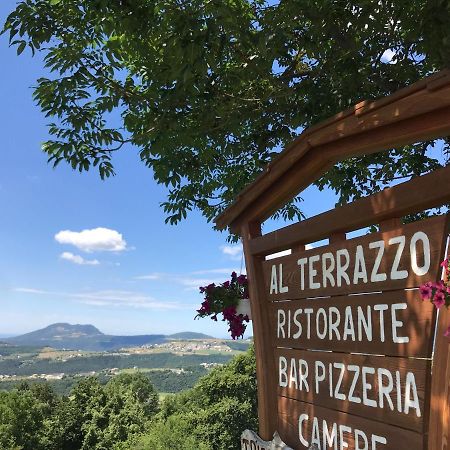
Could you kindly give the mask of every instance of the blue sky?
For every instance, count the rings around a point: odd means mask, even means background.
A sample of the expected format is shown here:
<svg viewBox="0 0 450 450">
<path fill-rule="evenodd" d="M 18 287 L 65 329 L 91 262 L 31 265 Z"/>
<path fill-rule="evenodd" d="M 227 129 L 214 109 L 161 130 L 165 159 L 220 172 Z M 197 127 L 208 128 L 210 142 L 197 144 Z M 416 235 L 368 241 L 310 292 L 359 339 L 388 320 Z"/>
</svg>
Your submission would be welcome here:
<svg viewBox="0 0 450 450">
<path fill-rule="evenodd" d="M 117 177 L 102 182 L 95 171 L 81 174 L 62 164 L 55 170 L 48 165 L 39 145 L 47 138 L 46 120 L 32 101 L 32 85 L 43 72 L 39 59 L 26 52 L 17 58 L 15 49 L 9 48 L 6 36 L 0 36 L 1 81 L 0 86 L 0 129 L 2 140 L 0 155 L 0 335 L 27 332 L 55 322 L 91 323 L 107 334 L 171 333 L 185 330 L 198 331 L 221 337 L 226 336 L 226 325 L 205 319 L 194 321 L 195 311 L 202 299 L 197 287 L 213 281 L 223 282 L 232 270 L 241 270 L 241 247 L 226 244 L 226 235 L 214 231 L 200 214 L 194 213 L 176 227 L 164 224 L 164 214 L 158 203 L 165 200 L 166 190 L 154 182 L 151 171 L 140 162 L 136 150 L 130 147 L 118 153 L 114 161 Z M 306 215 L 312 215 L 334 206 L 334 195 L 310 189 L 304 195 Z M 13 0 L 1 0 L 0 5 L 0 23 L 15 4 Z M 273 222 L 268 224 L 266 230 L 281 226 Z"/>
</svg>

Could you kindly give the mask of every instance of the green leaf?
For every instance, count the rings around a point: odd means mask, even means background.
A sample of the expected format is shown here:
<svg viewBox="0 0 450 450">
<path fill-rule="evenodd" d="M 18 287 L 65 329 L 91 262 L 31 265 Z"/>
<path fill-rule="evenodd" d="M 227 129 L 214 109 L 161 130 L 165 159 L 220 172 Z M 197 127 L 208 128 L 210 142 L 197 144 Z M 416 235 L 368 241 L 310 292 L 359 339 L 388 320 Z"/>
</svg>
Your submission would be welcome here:
<svg viewBox="0 0 450 450">
<path fill-rule="evenodd" d="M 20 55 L 24 50 L 26 46 L 26 42 L 25 41 L 21 41 L 17 48 L 17 55 Z"/>
<path fill-rule="evenodd" d="M 167 201 L 162 204 L 170 223 L 176 224 L 196 207 L 209 222 L 231 202 L 302 129 L 319 122 L 364 99 L 375 99 L 389 94 L 439 69 L 450 66 L 450 11 L 448 2 L 339 2 L 325 1 L 269 2 L 261 0 L 234 0 L 191 2 L 124 0 L 26 0 L 18 3 L 4 25 L 19 55 L 28 46 L 44 55 L 46 77 L 38 80 L 33 97 L 50 123 L 51 143 L 45 149 L 52 163 L 65 162 L 83 170 L 96 166 L 102 179 L 114 175 L 114 168 L 109 160 L 112 150 L 129 151 L 123 140 L 130 141 L 136 146 L 143 164 L 153 170 L 155 181 L 168 187 Z M 318 189 L 332 189 L 342 203 L 386 187 L 400 177 L 411 177 L 435 169 L 450 159 L 447 145 L 437 161 L 426 145 L 401 147 L 384 154 L 355 158 L 338 164 L 317 182 Z M 279 210 L 279 217 L 294 220 L 301 218 L 300 199 Z M 396 49 L 397 64 L 387 64 L 382 56 L 387 49 Z"/>
</svg>

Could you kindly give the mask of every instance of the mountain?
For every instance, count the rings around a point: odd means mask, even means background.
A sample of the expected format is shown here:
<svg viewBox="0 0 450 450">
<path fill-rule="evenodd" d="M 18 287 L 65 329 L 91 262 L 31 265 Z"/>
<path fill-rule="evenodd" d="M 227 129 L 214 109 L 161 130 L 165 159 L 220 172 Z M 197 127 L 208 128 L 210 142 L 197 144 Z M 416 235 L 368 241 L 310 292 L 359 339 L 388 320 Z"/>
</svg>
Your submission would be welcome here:
<svg viewBox="0 0 450 450">
<path fill-rule="evenodd" d="M 20 336 L 9 338 L 8 341 L 12 341 L 19 344 L 23 343 L 27 344 L 32 341 L 39 344 L 42 341 L 52 340 L 57 341 L 62 341 L 68 339 L 77 339 L 96 336 L 105 336 L 97 328 L 92 325 L 78 325 L 80 324 L 73 325 L 66 323 L 55 323 L 44 328 Z"/>
<path fill-rule="evenodd" d="M 47 346 L 58 349 L 71 349 L 97 351 L 115 350 L 123 347 L 138 346 L 146 344 L 152 344 L 164 342 L 166 339 L 166 335 L 150 335 L 120 336 L 106 335 L 92 325 L 85 325 L 62 323 L 55 323 L 42 329 L 14 337 L 2 339 L 6 342 L 15 345 Z"/>
<path fill-rule="evenodd" d="M 201 339 L 215 339 L 203 333 L 187 332 L 176 333 L 168 336 L 160 334 L 125 336 L 117 336 L 104 334 L 93 325 L 86 325 L 63 323 L 55 323 L 42 329 L 14 337 L 6 338 L 2 339 L 4 342 L 15 345 L 41 346 L 42 347 L 48 346 L 56 349 L 68 349 L 92 351 L 108 351 L 115 350 L 126 347 L 139 346 L 147 344 L 157 344 L 172 340 Z"/>
<path fill-rule="evenodd" d="M 186 331 L 188 332 L 181 332 L 166 336 L 168 340 L 169 339 L 180 340 L 203 339 L 214 339 L 214 337 L 201 333 L 194 332 L 190 332 Z"/>
</svg>

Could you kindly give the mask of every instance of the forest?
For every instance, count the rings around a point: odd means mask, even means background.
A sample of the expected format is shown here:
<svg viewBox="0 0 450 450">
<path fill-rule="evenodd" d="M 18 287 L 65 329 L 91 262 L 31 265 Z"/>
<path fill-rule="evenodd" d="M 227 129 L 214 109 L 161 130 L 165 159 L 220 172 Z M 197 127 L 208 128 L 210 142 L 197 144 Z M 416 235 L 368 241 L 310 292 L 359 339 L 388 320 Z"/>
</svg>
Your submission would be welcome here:
<svg viewBox="0 0 450 450">
<path fill-rule="evenodd" d="M 82 378 L 70 391 L 68 395 L 57 394 L 48 383 L 22 383 L 10 392 L 0 392 L 0 450 L 7 450 L 162 450 L 171 449 L 198 450 L 233 450 L 239 447 L 240 434 L 246 428 L 257 429 L 256 375 L 254 350 L 250 348 L 245 354 L 237 356 L 225 365 L 216 368 L 200 379 L 193 388 L 178 394 L 169 395 L 160 400 L 157 391 L 147 376 L 140 372 L 119 374 L 103 384 L 95 377 Z"/>
</svg>

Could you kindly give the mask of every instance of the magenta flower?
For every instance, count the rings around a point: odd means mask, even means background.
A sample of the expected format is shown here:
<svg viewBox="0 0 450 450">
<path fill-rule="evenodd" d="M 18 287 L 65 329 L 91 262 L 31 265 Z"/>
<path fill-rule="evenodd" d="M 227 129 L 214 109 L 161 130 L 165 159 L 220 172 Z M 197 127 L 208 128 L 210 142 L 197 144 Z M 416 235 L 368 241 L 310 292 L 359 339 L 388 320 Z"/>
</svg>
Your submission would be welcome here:
<svg viewBox="0 0 450 450">
<path fill-rule="evenodd" d="M 419 288 L 421 296 L 423 301 L 427 300 L 431 300 L 432 296 L 432 289 L 431 284 L 432 283 L 428 282 L 427 283 L 423 285 Z"/>
<path fill-rule="evenodd" d="M 237 278 L 237 282 L 242 285 L 246 285 L 247 283 L 247 279 L 246 275 L 242 274 Z"/>
<path fill-rule="evenodd" d="M 249 316 L 237 315 L 236 311 L 236 307 L 240 299 L 248 298 L 248 283 L 246 275 L 241 275 L 237 276 L 236 272 L 231 273 L 231 279 L 226 281 L 219 285 L 213 283 L 199 288 L 200 292 L 204 295 L 204 300 L 201 305 L 200 309 L 198 309 L 196 318 L 208 316 L 214 321 L 218 321 L 218 315 L 222 312 L 223 320 L 228 322 L 230 334 L 233 339 L 242 338 L 246 328 L 245 322 L 249 322 Z"/>
<path fill-rule="evenodd" d="M 443 306 L 445 305 L 445 295 L 443 291 L 440 290 L 436 292 L 434 296 L 433 302 L 436 308 L 439 309 Z"/>
<path fill-rule="evenodd" d="M 422 300 L 431 300 L 435 307 L 438 309 L 442 308 L 443 306 L 450 307 L 450 258 L 447 258 L 442 261 L 440 265 L 444 270 L 445 277 L 445 281 L 441 280 L 435 283 L 430 281 L 421 286 L 420 286 L 419 290 L 422 298 Z M 445 337 L 450 337 L 450 325 L 444 333 Z"/>
<path fill-rule="evenodd" d="M 224 309 L 222 313 L 223 313 L 224 320 L 232 321 L 236 314 L 236 307 L 234 306 L 229 306 L 225 308 Z"/>
</svg>

